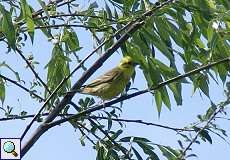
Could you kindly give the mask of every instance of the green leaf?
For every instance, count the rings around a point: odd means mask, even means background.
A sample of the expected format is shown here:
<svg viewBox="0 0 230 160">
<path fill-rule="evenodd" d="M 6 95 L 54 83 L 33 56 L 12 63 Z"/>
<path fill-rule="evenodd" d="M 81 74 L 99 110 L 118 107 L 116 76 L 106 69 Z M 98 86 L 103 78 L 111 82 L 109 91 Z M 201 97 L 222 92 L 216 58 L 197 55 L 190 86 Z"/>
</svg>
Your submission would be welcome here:
<svg viewBox="0 0 230 160">
<path fill-rule="evenodd" d="M 49 20 L 50 16 L 45 2 L 41 0 L 38 0 L 38 1 L 42 8 Z"/>
<path fill-rule="evenodd" d="M 159 70 L 163 75 L 165 77 L 171 77 L 169 78 L 176 76 L 176 70 L 173 68 L 166 65 L 159 60 L 154 58 L 155 59 L 152 59 Z"/>
<path fill-rule="evenodd" d="M 180 29 L 174 25 L 174 24 L 169 21 L 168 20 L 166 17 L 162 17 L 162 21 L 164 21 L 161 23 L 165 24 L 165 28 L 166 28 L 165 32 L 167 32 L 170 36 L 175 42 L 175 43 L 181 47 L 185 47 L 183 45 L 183 39 L 184 37 Z"/>
<path fill-rule="evenodd" d="M 124 3 L 124 0 L 111 0 L 117 3 L 122 4 Z"/>
<path fill-rule="evenodd" d="M 221 79 L 223 83 L 225 83 L 228 73 L 228 71 L 225 67 L 224 65 L 217 65 L 216 67 L 218 71 L 218 73 L 220 77 L 220 79 Z"/>
<path fill-rule="evenodd" d="M 182 89 L 181 83 L 171 83 L 170 82 L 169 87 L 173 93 L 174 97 L 176 101 L 177 105 L 182 105 L 182 97 L 181 93 Z"/>
<path fill-rule="evenodd" d="M 124 132 L 120 129 L 121 130 L 119 130 L 112 135 L 111 138 L 114 140 L 120 135 Z"/>
<path fill-rule="evenodd" d="M 146 42 L 146 38 L 143 37 L 145 37 L 143 33 L 138 32 L 134 34 L 133 33 L 133 37 L 132 39 L 134 44 L 138 46 L 140 49 L 140 53 L 141 51 L 142 55 L 149 55 L 151 52 L 151 50 L 147 41 Z"/>
<path fill-rule="evenodd" d="M 147 142 L 152 142 L 147 139 L 142 137 L 135 137 L 127 136 L 129 137 L 124 137 L 119 140 L 122 142 L 130 142 L 132 140 L 134 142 L 144 142 L 142 143 Z"/>
<path fill-rule="evenodd" d="M 52 38 L 49 32 L 50 32 L 50 28 L 43 28 L 39 29 L 43 32 L 43 34 L 49 38 Z M 45 26 L 45 25 L 42 20 L 39 19 L 35 19 L 34 22 L 36 26 Z"/>
<path fill-rule="evenodd" d="M 137 160 L 143 160 L 141 156 L 138 152 L 133 146 L 132 149 L 134 153 L 136 156 Z"/>
<path fill-rule="evenodd" d="M 209 24 L 207 31 L 207 38 L 209 43 L 212 41 L 213 37 L 214 30 L 213 29 L 212 24 Z M 213 23 L 212 21 L 211 23 Z"/>
<path fill-rule="evenodd" d="M 202 130 L 201 132 L 201 129 L 195 126 L 193 128 L 196 132 L 200 132 L 199 135 L 203 141 L 207 141 L 206 140 L 211 144 L 212 144 L 212 140 L 210 135 L 209 134 L 207 130 Z"/>
<path fill-rule="evenodd" d="M 64 28 L 64 33 L 62 37 L 62 41 L 66 43 L 65 44 L 69 51 L 70 50 L 71 52 L 75 51 L 73 52 L 79 51 L 82 47 L 79 46 L 79 41 L 77 35 L 74 31 L 70 31 L 66 28 Z"/>
<path fill-rule="evenodd" d="M 203 130 L 200 132 L 201 139 L 202 138 L 204 141 L 207 140 L 211 145 L 212 143 L 212 139 L 208 132 L 209 131 Z M 204 140 L 204 139 L 205 139 L 205 140 Z"/>
<path fill-rule="evenodd" d="M 113 150 L 109 150 L 107 156 L 108 157 L 113 158 L 113 160 L 120 160 L 120 158 L 117 152 L 118 151 Z"/>
<path fill-rule="evenodd" d="M 46 68 L 48 68 L 47 80 L 47 84 L 51 92 L 54 91 L 57 86 L 61 83 L 64 78 L 70 74 L 70 71 L 68 63 L 69 63 L 70 59 L 64 55 L 62 48 L 58 45 L 55 45 L 52 52 L 52 57 L 51 59 L 45 67 Z M 71 82 L 69 78 L 66 83 L 64 83 L 62 87 L 57 94 L 59 96 L 64 95 L 62 94 L 68 91 L 66 90 L 69 90 L 71 86 Z M 46 90 L 45 94 L 46 98 L 49 95 Z M 54 97 L 51 102 L 52 105 L 52 101 L 53 103 L 56 97 Z"/>
<path fill-rule="evenodd" d="M 20 82 L 20 78 L 19 73 L 14 70 L 13 68 L 12 70 L 12 66 L 11 68 L 4 60 L 1 64 L 0 62 L 0 67 L 6 67 L 7 68 L 14 73 L 17 80 L 18 81 Z"/>
<path fill-rule="evenodd" d="M 108 115 L 107 119 L 108 121 L 108 130 L 110 130 L 112 126 L 112 120 L 111 115 Z"/>
<path fill-rule="evenodd" d="M 5 35 L 7 40 L 8 40 L 8 44 L 11 48 L 15 50 L 16 48 L 16 34 L 14 26 L 12 21 L 10 12 L 9 12 L 5 9 L 3 5 L 0 4 L 0 12 L 2 13 L 3 17 L 1 26 L 3 34 Z"/>
<path fill-rule="evenodd" d="M 215 48 L 219 39 L 217 34 L 215 33 L 214 32 L 211 40 L 208 44 L 208 45 L 211 49 L 212 50 Z"/>
<path fill-rule="evenodd" d="M 161 97 L 162 95 L 162 100 L 169 110 L 171 110 L 171 105 L 170 100 L 166 87 L 162 87 L 161 89 L 160 87 Z"/>
<path fill-rule="evenodd" d="M 174 60 L 174 58 L 171 51 L 170 51 L 168 47 L 165 43 L 161 41 L 159 36 L 154 32 L 149 33 L 151 32 L 149 31 L 144 28 L 143 31 L 144 37 L 149 39 L 150 41 L 151 39 L 152 44 L 161 51 L 161 53 L 165 55 L 169 60 L 173 62 Z"/>
<path fill-rule="evenodd" d="M 106 12 L 109 18 L 112 19 L 112 13 L 107 3 L 106 2 L 105 0 L 105 6 Z"/>
<path fill-rule="evenodd" d="M 0 99 L 2 103 L 2 105 L 3 105 L 5 98 L 5 84 L 2 78 L 0 78 Z"/>
<path fill-rule="evenodd" d="M 147 72 L 149 72 L 151 80 L 152 81 L 154 86 L 158 85 L 161 81 L 162 83 L 162 78 L 160 72 L 159 73 L 159 68 L 157 68 L 157 66 L 154 60 L 154 58 L 149 58 L 148 60 L 148 64 L 149 68 L 148 68 Z M 151 87 L 153 87 L 152 85 Z"/>
<path fill-rule="evenodd" d="M 25 20 L 26 21 L 28 34 L 29 34 L 32 42 L 32 44 L 34 39 L 34 35 L 35 25 L 32 17 L 32 13 L 30 7 L 26 1 L 27 0 L 21 0 L 21 7 L 23 15 L 23 17 Z"/>
<path fill-rule="evenodd" d="M 179 153 L 174 151 L 175 150 L 170 149 L 172 148 L 162 146 L 158 146 L 158 147 L 166 158 L 169 160 L 177 160 L 177 158 L 179 155 Z"/>
<path fill-rule="evenodd" d="M 153 93 L 155 93 L 155 100 L 157 107 L 158 115 L 160 115 L 162 107 L 162 101 L 161 92 L 158 90 L 157 90 Z"/>
<path fill-rule="evenodd" d="M 103 146 L 101 146 L 97 152 L 97 155 L 96 160 L 104 160 L 104 157 L 105 151 Z"/>
<path fill-rule="evenodd" d="M 205 115 L 205 119 L 207 119 L 208 120 L 213 114 L 216 110 L 217 109 L 216 105 L 212 104 L 212 105 L 207 111 Z"/>
<path fill-rule="evenodd" d="M 161 17 L 163 16 L 159 17 L 154 17 L 154 21 L 156 26 L 158 30 L 158 33 L 162 40 L 163 38 L 163 40 L 168 42 L 172 41 L 170 39 L 170 37 L 168 33 L 169 32 L 165 32 L 166 28 L 164 27 L 166 27 L 164 22 L 165 18 L 166 17 Z"/>
<path fill-rule="evenodd" d="M 85 141 L 84 141 L 86 137 L 85 135 L 82 135 L 79 139 L 82 146 L 85 146 Z M 74 121 L 73 123 L 69 122 L 74 126 Z M 76 129 L 78 126 L 75 126 Z M 76 125 L 76 122 L 75 123 Z"/>
<path fill-rule="evenodd" d="M 137 143 L 144 152 L 145 154 L 149 155 L 149 157 L 153 160 L 161 160 L 159 158 L 153 150 L 154 150 L 154 148 L 148 144 L 146 143 L 141 142 L 137 142 Z"/>
<path fill-rule="evenodd" d="M 201 77 L 200 75 L 198 82 L 199 80 L 198 84 L 199 82 L 199 86 L 203 93 L 208 97 L 209 97 L 209 91 L 208 78 L 207 77 L 202 75 Z"/>
</svg>

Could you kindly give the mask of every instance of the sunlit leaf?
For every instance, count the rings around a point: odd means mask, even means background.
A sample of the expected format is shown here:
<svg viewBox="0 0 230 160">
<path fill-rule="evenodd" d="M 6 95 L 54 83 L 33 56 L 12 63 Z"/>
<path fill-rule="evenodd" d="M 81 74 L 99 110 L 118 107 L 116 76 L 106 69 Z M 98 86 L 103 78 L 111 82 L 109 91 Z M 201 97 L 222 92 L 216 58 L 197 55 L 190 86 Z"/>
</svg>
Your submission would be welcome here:
<svg viewBox="0 0 230 160">
<path fill-rule="evenodd" d="M 32 42 L 33 44 L 34 35 L 35 25 L 32 17 L 32 13 L 30 7 L 27 2 L 26 0 L 21 0 L 21 7 L 23 15 L 24 20 L 25 19 L 27 26 L 27 30 L 30 36 Z"/>
<path fill-rule="evenodd" d="M 0 78 L 0 99 L 2 103 L 2 105 L 3 105 L 5 98 L 5 91 L 6 93 L 5 88 L 5 84 L 2 78 Z"/>
<path fill-rule="evenodd" d="M 2 22 L 1 26 L 3 34 L 7 37 L 6 38 L 8 41 L 9 46 L 13 49 L 17 48 L 16 47 L 16 34 L 14 26 L 12 20 L 11 13 L 6 10 L 2 4 L 0 4 L 0 11 L 2 14 L 3 15 Z"/>
</svg>

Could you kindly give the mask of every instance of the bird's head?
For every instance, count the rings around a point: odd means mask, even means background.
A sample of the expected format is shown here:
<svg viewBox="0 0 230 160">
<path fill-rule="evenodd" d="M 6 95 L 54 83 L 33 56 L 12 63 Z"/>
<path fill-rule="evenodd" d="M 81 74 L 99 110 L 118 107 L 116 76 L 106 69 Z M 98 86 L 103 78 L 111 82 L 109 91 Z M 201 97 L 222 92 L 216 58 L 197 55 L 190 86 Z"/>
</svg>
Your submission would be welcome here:
<svg viewBox="0 0 230 160">
<path fill-rule="evenodd" d="M 125 69 L 134 69 L 134 67 L 138 64 L 135 62 L 134 61 L 130 56 L 126 56 L 120 61 L 119 66 L 120 68 Z"/>
</svg>

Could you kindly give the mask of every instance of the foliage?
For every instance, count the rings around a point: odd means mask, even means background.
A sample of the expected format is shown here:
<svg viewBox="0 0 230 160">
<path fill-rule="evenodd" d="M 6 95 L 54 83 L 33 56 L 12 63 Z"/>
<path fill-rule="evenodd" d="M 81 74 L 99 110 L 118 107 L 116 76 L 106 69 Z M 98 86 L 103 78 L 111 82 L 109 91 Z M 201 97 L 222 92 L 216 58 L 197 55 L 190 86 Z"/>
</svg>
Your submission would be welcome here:
<svg viewBox="0 0 230 160">
<path fill-rule="evenodd" d="M 23 78 L 23 71 L 19 71 L 17 67 L 8 65 L 5 61 L 0 62 L 1 71 L 9 70 L 9 72 L 14 74 L 15 78 L 5 76 L 0 72 L 0 98 L 5 116 L 2 120 L 30 118 L 26 110 L 16 114 L 12 113 L 13 107 L 7 105 L 5 101 L 7 94 L 7 83 L 12 83 L 29 93 L 33 101 L 44 102 L 49 99 L 48 103 L 40 111 L 35 119 L 39 122 L 50 123 L 59 115 L 64 119 L 72 115 L 70 107 L 76 108 L 78 118 L 68 120 L 74 128 L 78 129 L 82 135 L 80 139 L 81 144 L 85 145 L 86 140 L 91 142 L 97 152 L 97 159 L 152 159 L 156 160 L 161 159 L 160 152 L 167 160 L 173 160 L 196 156 L 194 153 L 187 154 L 193 143 L 209 142 L 213 144 L 212 135 L 217 135 L 226 142 L 226 131 L 217 125 L 215 118 L 219 113 L 225 116 L 225 108 L 229 102 L 229 89 L 226 89 L 226 100 L 216 104 L 211 100 L 210 85 L 211 80 L 224 85 L 228 82 L 230 47 L 230 2 L 223 0 L 172 0 L 155 2 L 147 0 L 112 0 L 100 2 L 94 1 L 83 9 L 79 9 L 80 4 L 74 0 L 65 2 L 60 0 L 48 3 L 38 0 L 41 10 L 35 11 L 33 3 L 27 0 L 18 1 L 3 1 L 0 5 L 0 43 L 7 44 L 4 51 L 10 54 L 18 54 L 27 65 L 27 69 L 32 71 L 35 78 L 24 83 Z M 89 98 L 80 99 L 78 105 L 71 102 L 72 96 L 65 92 L 70 90 L 79 89 L 82 85 L 100 66 L 111 55 L 115 52 L 115 44 L 119 47 L 118 52 L 132 57 L 138 62 L 146 80 L 148 89 L 143 92 L 136 92 L 142 94 L 150 90 L 154 98 L 158 114 L 162 114 L 162 107 L 166 106 L 169 110 L 173 109 L 172 104 L 183 105 L 182 87 L 187 84 L 193 88 L 193 92 L 199 92 L 210 99 L 211 105 L 204 115 L 197 115 L 197 123 L 192 123 L 182 129 L 172 128 L 180 137 L 178 141 L 180 148 L 175 148 L 167 145 L 157 144 L 143 137 L 131 136 L 122 137 L 125 120 L 119 120 L 123 108 L 116 106 L 106 106 L 106 110 L 100 110 L 102 107 L 91 112 L 89 109 L 98 107 L 94 100 Z M 50 59 L 45 61 L 46 65 L 41 73 L 35 71 L 41 66 L 32 55 L 25 57 L 24 48 L 30 45 L 36 46 L 34 40 L 38 35 L 52 42 L 52 52 L 43 54 L 50 54 Z M 79 28 L 85 29 L 87 33 L 92 35 L 95 51 L 87 55 L 82 55 L 82 50 L 86 48 L 79 38 Z M 86 70 L 85 63 L 94 52 L 98 52 L 99 58 L 93 69 Z M 79 81 L 72 85 L 70 78 L 79 68 L 86 73 L 80 79 L 81 74 L 78 74 Z M 50 119 L 43 121 L 42 116 L 52 115 Z M 31 84 L 29 90 L 25 87 L 27 83 Z M 61 84 L 63 84 L 57 92 L 55 88 Z M 131 89 L 129 84 L 124 95 Z M 208 66 L 203 70 L 198 70 L 205 65 Z M 43 73 L 42 78 L 46 77 L 46 82 L 40 77 Z M 92 137 L 96 138 L 96 142 L 92 141 Z M 185 73 L 189 73 L 184 76 L 179 76 Z M 127 38 L 123 39 L 127 33 Z M 133 79 L 138 78 L 133 75 Z M 86 126 L 87 121 L 90 125 Z"/>
</svg>

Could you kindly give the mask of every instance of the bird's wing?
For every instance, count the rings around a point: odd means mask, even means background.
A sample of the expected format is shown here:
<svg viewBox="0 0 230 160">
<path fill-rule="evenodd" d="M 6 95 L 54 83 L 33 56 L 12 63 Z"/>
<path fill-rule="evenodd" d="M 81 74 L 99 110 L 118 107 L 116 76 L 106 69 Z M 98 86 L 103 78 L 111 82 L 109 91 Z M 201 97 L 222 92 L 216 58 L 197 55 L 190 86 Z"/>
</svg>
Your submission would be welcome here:
<svg viewBox="0 0 230 160">
<path fill-rule="evenodd" d="M 121 72 L 119 68 L 116 67 L 111 70 L 100 76 L 96 79 L 94 80 L 89 84 L 83 87 L 93 87 L 101 84 L 110 82 L 115 79 L 121 76 L 122 76 L 123 73 Z"/>
</svg>

